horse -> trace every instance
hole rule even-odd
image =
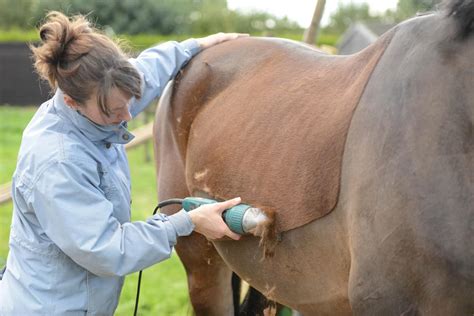
[[[179,239],[176,249],[187,273],[190,298],[196,315],[231,315],[235,313],[231,281],[233,272],[269,299],[290,307],[306,315],[471,315],[474,311],[474,197],[473,173],[474,143],[473,132],[474,108],[474,1],[455,1],[449,2],[443,11],[416,17],[399,24],[361,52],[345,56],[328,55],[309,46],[282,39],[249,37],[222,43],[197,55],[182,71],[161,99],[155,118],[154,137],[159,200],[190,195],[224,199],[241,196],[243,202],[260,207],[272,218],[259,234],[243,236],[240,240],[208,240],[196,233]],[[162,210],[171,215],[176,208]]]

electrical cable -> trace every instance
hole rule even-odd
[[[170,205],[174,205],[177,204],[181,205],[183,201],[183,199],[179,199],[175,198],[177,199],[171,199],[165,200],[159,203],[158,204],[155,208],[153,212],[154,216],[160,208]],[[140,270],[139,272],[137,288],[136,301],[135,300],[134,316],[137,316],[138,307],[140,291],[141,282],[142,274],[143,270]]]

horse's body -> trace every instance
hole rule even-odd
[[[196,195],[226,198],[241,196],[245,202],[269,205],[283,212],[291,212],[293,207],[307,208],[316,202],[311,199],[313,187],[324,188],[306,175],[314,170],[307,141],[318,136],[312,132],[311,115],[316,99],[324,99],[328,89],[344,90],[365,75],[367,79],[350,91],[357,104],[340,152],[335,150],[333,157],[341,156],[341,165],[337,172],[335,204],[327,215],[304,225],[277,223],[281,233],[272,257],[264,257],[257,237],[246,237],[238,241],[216,241],[211,244],[198,234],[178,240],[177,250],[187,270],[191,300],[196,313],[204,315],[232,315],[231,270],[268,297],[308,315],[343,315],[353,313],[363,315],[471,315],[474,311],[474,249],[473,172],[474,140],[473,136],[474,104],[474,33],[460,38],[456,18],[435,14],[414,19],[400,25],[363,52],[352,56],[330,57],[304,46],[285,41],[248,38],[221,44],[200,54],[187,66],[170,95],[165,96],[158,112],[155,126],[159,199]],[[301,130],[285,130],[296,123],[301,123]],[[330,71],[347,71],[331,76]],[[320,79],[333,78],[324,85]]]

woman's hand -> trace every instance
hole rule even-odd
[[[222,202],[203,205],[189,212],[191,219],[195,226],[195,231],[212,240],[219,239],[227,236],[235,240],[239,239],[241,235],[232,232],[222,218],[223,211],[232,207],[240,203],[241,199],[239,197]]]
[[[200,45],[201,49],[205,49],[215,45],[226,41],[235,39],[241,37],[246,37],[250,35],[248,34],[236,33],[218,33],[216,34],[210,35],[206,37],[196,39]]]

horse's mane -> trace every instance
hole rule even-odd
[[[458,22],[459,28],[459,37],[463,39],[467,37],[474,32],[474,0],[449,0],[445,2],[445,7],[447,10],[447,16],[454,18]]]

